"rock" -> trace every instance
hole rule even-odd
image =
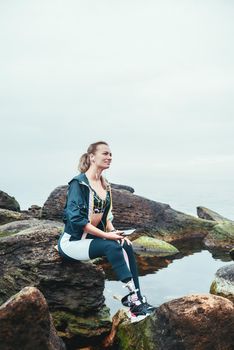
[[[64,333],[66,338],[66,328],[70,328],[69,338],[69,342],[85,341],[87,335],[84,331],[85,325],[74,327],[74,320],[70,315],[86,319],[86,323],[91,322],[95,317],[96,321],[95,326],[98,340],[101,334],[106,335],[109,331],[111,327],[111,321],[107,322],[107,312],[104,303],[104,298],[103,294],[104,286],[104,273],[101,267],[97,266],[90,262],[83,262],[79,261],[71,262],[62,259],[54,247],[57,243],[61,228],[46,225],[46,229],[36,226],[7,237],[1,238],[0,251],[0,304],[4,302],[10,297],[26,286],[35,286],[42,292],[48,302],[49,308],[52,314],[56,311],[56,324],[60,324],[59,331]],[[67,315],[67,323],[59,322],[59,311],[62,320],[65,312]],[[72,328],[76,330],[72,334]],[[95,338],[93,330],[93,338]]]
[[[197,213],[198,217],[199,217],[203,219],[215,221],[222,222],[229,221],[234,223],[233,221],[226,218],[216,212],[209,209],[205,207],[199,206],[197,208]]]
[[[59,186],[54,189],[56,190],[53,190],[44,204],[42,209],[41,210],[41,217],[46,219],[55,220],[62,220],[63,210],[63,209],[65,205],[66,197],[68,186],[66,185],[64,186]],[[121,191],[133,193],[134,191],[133,187],[123,185],[111,184],[114,190],[115,189],[121,190]]]
[[[214,294],[227,298],[233,302],[234,302],[234,264],[230,264],[222,267],[218,269],[215,275],[215,278],[211,285],[210,290],[211,293]]]
[[[52,313],[53,318],[55,326],[58,331],[58,335],[64,340],[69,350],[70,349],[77,349],[77,347],[84,346],[100,344],[102,340],[110,331],[111,327],[111,323],[109,310],[107,307],[103,307],[100,311],[93,314],[83,316],[75,315],[71,312],[65,311],[56,311]]]
[[[204,239],[205,246],[212,250],[215,248],[226,250],[230,250],[234,243],[233,222],[220,222],[202,219],[174,210],[167,204],[156,202],[134,194],[128,191],[112,188],[113,202],[114,226],[120,229],[126,229],[134,227],[138,230],[130,238],[135,239],[142,235],[146,235],[163,240],[169,243],[175,242],[181,240],[188,240],[196,238]],[[42,218],[61,221],[67,192],[67,186],[60,186],[53,191],[42,208]]]
[[[197,212],[199,217],[210,220],[214,221],[215,223],[214,227],[209,230],[209,232],[206,236],[204,240],[204,243],[206,247],[211,248],[218,247],[221,249],[225,250],[229,250],[233,247],[234,241],[234,221],[230,220],[211,210],[204,207],[197,207]]]
[[[63,342],[56,333],[48,308],[48,306],[44,297],[40,291],[36,288],[30,287],[26,287],[17,294],[13,296],[5,303],[0,308],[0,338],[1,350],[20,350],[18,349],[29,350],[33,349],[40,350],[65,350],[65,346]]]
[[[42,208],[40,206],[36,205],[31,205],[30,209],[29,207],[28,210],[28,211],[32,217],[36,218],[40,218],[41,216],[41,212]]]
[[[234,248],[232,248],[229,253],[232,259],[233,261],[234,259]]]
[[[41,229],[49,227],[56,227],[60,229],[64,228],[63,227],[63,225],[61,222],[49,220],[40,220],[35,218],[31,218],[33,219],[15,221],[2,225],[0,225],[0,232],[2,232],[6,233],[6,235],[17,233],[21,231],[26,229],[35,227],[39,228],[40,227]]]
[[[211,221],[199,219],[175,210],[173,209],[167,204],[156,202],[134,194],[120,192],[122,191],[113,190],[113,204],[114,226],[119,228],[126,229],[133,226],[137,229],[138,236],[146,233],[150,236],[170,242],[194,238],[202,238],[206,236],[209,231],[216,224]],[[134,238],[137,237],[134,233]]]
[[[117,184],[111,183],[111,188],[114,189],[127,191],[131,193],[134,193],[134,189],[132,187],[124,185]]]
[[[127,191],[118,190],[113,188],[112,190],[113,198],[113,203],[114,225],[119,228],[126,229],[133,226],[137,228],[137,232],[146,232],[151,234],[156,238],[163,239],[169,242],[174,240],[195,237],[203,237],[208,233],[209,229],[213,228],[215,224],[211,221],[199,219],[174,210],[167,204],[156,202],[133,194]],[[59,186],[49,196],[42,209],[42,217],[46,219],[57,220],[62,220],[63,209],[65,204],[67,190],[67,186]],[[134,234],[134,239],[138,236]]]
[[[214,227],[212,228],[206,236],[203,241],[204,241],[205,246],[211,249],[217,247],[218,247],[223,250],[228,251],[233,247],[234,243],[234,223],[229,221],[224,221],[226,222],[221,222],[215,223]]]
[[[108,349],[114,345],[115,340],[119,325],[124,322],[129,322],[129,319],[126,311],[124,310],[126,309],[121,309],[113,316],[112,321],[112,326],[111,331],[108,335],[103,341],[102,344],[102,349]]]
[[[30,219],[31,217],[29,214],[21,212],[18,212],[6,209],[0,209],[0,225],[2,225],[13,221],[24,220]]]
[[[20,206],[19,204],[14,197],[9,196],[8,194],[2,191],[0,191],[0,208],[5,209],[11,210],[14,211],[20,211]]]
[[[135,252],[140,254],[143,255],[154,255],[159,257],[171,256],[176,254],[179,253],[178,249],[172,245],[164,241],[150,237],[146,236],[142,236],[136,239],[137,240],[132,241],[132,245]]]
[[[219,350],[232,350],[234,342],[234,307],[233,303],[226,299],[221,297],[209,295],[191,295],[162,304],[154,313],[138,323],[121,323],[118,330],[117,337],[120,350],[179,350],[206,350],[210,349]]]
[[[57,187],[53,190],[44,204],[41,211],[41,218],[53,220],[57,220],[62,221],[63,215],[63,210],[65,205],[68,186],[66,184],[65,186],[61,186]]]

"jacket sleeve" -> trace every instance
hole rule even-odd
[[[80,186],[77,180],[72,180],[69,185],[69,187],[67,197],[67,201],[65,209],[65,219],[74,234],[79,233],[83,233],[83,229],[86,224],[89,223],[88,214],[88,207],[85,201],[84,195],[81,190]]]

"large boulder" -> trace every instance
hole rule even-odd
[[[65,205],[68,186],[66,185],[64,186],[59,186],[54,189],[49,196],[43,206],[41,212],[41,218],[53,220],[58,220],[62,221],[63,213],[63,209]]]
[[[25,287],[22,291],[11,297],[7,302],[0,306],[0,338],[1,350],[20,350],[18,349],[29,350],[33,349],[40,350],[65,350],[65,346],[62,340],[58,336],[54,327],[47,303],[43,295],[37,288],[31,287]]]
[[[205,350],[209,349],[220,350],[232,350],[234,342],[234,307],[233,303],[226,299],[221,297],[209,295],[191,295],[170,301],[161,305],[154,313],[142,321],[137,323],[133,323],[125,322],[121,323],[118,329],[117,336],[120,350],[188,350]]]
[[[127,190],[112,188],[113,202],[114,226],[120,229],[125,229],[133,227],[137,229],[135,234],[131,235],[131,239],[135,239],[142,235],[146,235],[171,243],[180,240],[189,240],[195,238],[199,238],[204,241],[205,246],[211,249],[217,248],[224,250],[229,250],[233,247],[234,241],[234,235],[233,222],[229,221],[217,221],[198,218],[172,209],[169,205],[151,200],[134,194]],[[67,186],[59,186],[49,196],[42,209],[42,218],[54,220],[62,220],[63,210],[65,203],[67,190]]]
[[[96,330],[96,339],[110,331],[111,323],[109,311],[105,306],[103,293],[104,287],[104,273],[101,267],[95,265],[91,262],[71,261],[67,261],[62,259],[55,248],[59,236],[61,231],[61,223],[57,228],[54,221],[54,226],[48,225],[43,228],[39,226],[32,227],[15,234],[0,239],[0,304],[4,302],[10,297],[26,286],[33,286],[38,288],[44,295],[48,303],[50,311],[55,319],[55,325],[59,327],[59,331],[62,332],[65,342],[69,337],[69,342],[79,343],[84,342],[90,338],[90,333],[92,329],[92,339],[95,339],[95,332],[94,327]],[[82,321],[86,318],[86,324]],[[93,320],[95,318],[95,327]],[[69,328],[69,332],[65,331]]]
[[[234,264],[232,264],[224,266],[217,270],[215,277],[211,285],[210,290],[211,293],[214,294],[225,297],[234,302]]]
[[[11,210],[14,211],[20,211],[20,206],[16,199],[14,197],[10,196],[6,193],[5,192],[0,190],[0,208],[5,209]]]
[[[43,206],[41,210],[41,217],[45,219],[56,220],[62,220],[63,213],[63,209],[65,205],[68,186],[66,185],[62,185],[64,186],[59,186],[54,189],[50,194]],[[115,184],[111,184],[113,192],[117,191],[117,193],[121,192],[126,193],[126,192],[133,193],[134,191],[133,187],[128,186]]]
[[[134,194],[129,191],[114,188],[112,190],[113,202],[114,225],[119,228],[124,229],[134,226],[138,230],[135,232],[146,232],[152,235],[156,238],[163,239],[169,242],[174,240],[195,237],[203,237],[208,233],[209,229],[213,228],[215,224],[211,221],[199,219],[190,215],[188,215],[173,209],[167,204],[156,202]],[[49,196],[42,209],[42,218],[53,220],[62,220],[63,209],[65,204],[67,190],[67,186],[59,186]],[[132,237],[136,238],[138,234],[134,234]]]

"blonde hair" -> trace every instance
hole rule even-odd
[[[94,143],[93,143],[88,147],[87,152],[83,154],[80,158],[78,166],[78,170],[82,173],[85,173],[89,168],[91,164],[90,161],[90,154],[95,154],[98,146],[103,144],[108,146],[109,145],[105,142],[103,141],[99,141]]]

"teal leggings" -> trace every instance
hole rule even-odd
[[[105,256],[110,263],[119,280],[125,283],[132,279],[137,290],[138,288],[138,297],[141,297],[137,266],[133,250],[131,245],[128,245],[125,240],[123,246],[119,245],[121,244],[116,241],[112,240],[105,240],[96,238],[92,240],[89,248],[89,252],[90,260],[101,256]],[[124,256],[124,254],[128,257],[129,267]]]

